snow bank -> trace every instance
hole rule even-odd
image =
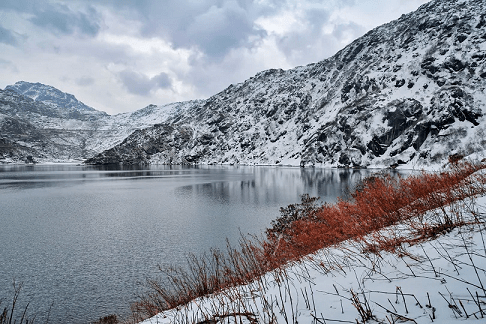
[[[480,197],[473,206],[472,200],[464,201],[461,211],[467,211],[462,216],[471,223],[429,241],[406,247],[397,253],[382,252],[378,254],[364,253],[362,243],[348,242],[336,247],[323,249],[300,262],[270,273],[251,284],[230,289],[220,293],[195,300],[186,306],[164,312],[141,323],[144,324],[187,323],[360,323],[365,319],[370,323],[432,323],[454,323],[465,320],[482,321],[486,310],[486,292],[483,285],[486,281],[485,213],[486,197]],[[406,226],[402,224],[394,229],[406,234]],[[389,234],[394,230],[389,228]]]

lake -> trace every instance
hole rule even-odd
[[[226,237],[233,243],[237,242],[240,233],[261,234],[279,214],[279,208],[300,201],[300,195],[307,193],[330,202],[343,195],[357,181],[373,171],[366,170],[347,170],[285,167],[252,167],[218,166],[186,167],[182,166],[104,167],[66,165],[7,165],[0,168],[0,299],[12,300],[12,280],[25,284],[20,298],[21,306],[30,301],[30,311],[39,313],[37,321],[42,322],[44,315],[52,304],[50,323],[87,323],[110,314],[128,315],[130,303],[136,301],[138,293],[145,291],[145,279],[157,277],[157,265],[184,265],[186,253],[202,253],[212,247],[226,247]]]

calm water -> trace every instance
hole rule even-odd
[[[145,278],[157,277],[157,264],[183,264],[186,253],[207,251],[211,247],[224,247],[226,237],[235,243],[240,233],[260,234],[279,214],[279,208],[300,201],[300,195],[308,193],[312,196],[320,196],[323,201],[333,201],[370,171],[288,168],[280,167],[176,167],[163,166],[138,168],[103,168],[63,165],[45,166],[0,166],[0,299],[11,297],[12,280],[25,283],[21,300],[31,303],[29,307],[39,313],[38,320],[42,320],[42,315],[52,303],[51,323],[86,323],[110,314],[128,314],[130,303],[137,300],[137,293],[144,291]]]

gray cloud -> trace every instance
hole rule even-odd
[[[18,43],[17,39],[14,33],[9,30],[6,29],[0,25],[0,43],[8,44],[9,45],[16,46]]]
[[[158,88],[166,89],[171,87],[172,83],[168,75],[163,72],[151,78],[150,78],[143,74],[133,71],[125,70],[118,73],[118,76],[122,82],[124,86],[130,93],[142,96],[147,96],[153,90],[160,89]]]
[[[357,1],[355,0],[339,0],[338,3],[338,4],[340,7],[349,6],[355,5]]]
[[[232,83],[242,82],[259,71],[270,68],[287,68],[319,61],[333,55],[348,42],[361,35],[373,24],[374,8],[385,4],[384,11],[390,8],[412,8],[411,3],[419,3],[425,0],[285,0],[168,0],[161,1],[145,0],[130,1],[112,0],[0,0],[0,45],[4,50],[0,62],[3,80],[30,79],[45,83],[55,82],[68,74],[72,92],[79,91],[107,110],[133,110],[144,100],[160,103],[209,97]],[[377,22],[388,20],[389,13],[384,12],[377,14]],[[150,77],[155,69],[166,72]],[[170,89],[161,96],[157,89]],[[288,23],[281,20],[289,18]]]
[[[11,10],[22,12],[28,12],[30,11],[34,8],[36,0],[2,0],[0,3],[0,10],[10,9]]]
[[[328,10],[322,9],[315,9],[311,10],[307,10],[305,13],[305,19],[307,22],[312,28],[313,32],[320,29],[322,25],[328,22],[330,17],[330,13]]]
[[[94,84],[94,78],[85,76],[75,79],[75,83],[80,86],[88,86]]]
[[[248,36],[263,36],[264,34],[254,28],[252,19],[244,9],[240,7],[236,1],[229,1],[220,6],[212,6],[205,12],[195,18],[186,30],[185,37],[175,41],[176,45],[180,45],[197,44],[202,51],[211,57],[219,58],[225,55],[230,49],[246,45]]]
[[[358,37],[362,34],[364,34],[365,30],[363,27],[357,24],[352,22],[348,22],[348,23],[339,24],[334,27],[332,35],[337,39],[342,39],[346,37],[350,37],[347,35],[352,35],[353,40]]]
[[[87,8],[88,13],[78,12],[74,12],[64,5],[47,5],[43,8],[35,8],[34,15],[30,20],[35,25],[57,32],[64,34],[71,34],[77,31],[90,36],[96,36],[100,28],[99,22],[100,18],[95,9],[91,8]]]
[[[158,75],[152,78],[151,79],[154,85],[154,87],[163,88],[170,88],[172,84],[172,83],[168,75],[167,74],[162,72]]]
[[[312,8],[304,11],[302,22],[305,28],[290,31],[283,35],[276,36],[276,43],[279,49],[285,56],[288,62],[294,65],[303,65],[322,60],[334,54],[343,47],[343,40],[347,41],[358,37],[365,33],[366,29],[362,26],[355,23],[336,23],[331,20],[331,13],[329,10]],[[343,6],[346,5],[346,1],[340,1],[339,5]],[[329,30],[330,26],[332,29],[332,33],[327,33],[323,30]]]
[[[0,11],[5,11],[9,10],[21,13],[27,13],[31,16],[28,20],[37,26],[54,32],[68,35],[77,32],[90,36],[95,36],[99,32],[101,17],[99,13],[89,4],[85,5],[82,11],[72,9],[68,6],[69,2],[44,1],[26,0],[3,0],[0,4]]]
[[[323,26],[325,24],[329,21],[330,13],[322,8],[318,10],[314,9],[306,11],[304,17],[306,24],[306,28],[302,30],[290,32],[278,39],[278,45],[281,51],[284,52],[287,57],[291,56],[294,51],[303,51],[308,52],[307,44],[313,46],[320,40]]]
[[[254,22],[259,16],[272,10],[269,6],[249,0],[201,0],[197,1],[183,0],[156,1],[146,0],[140,0],[135,2],[103,1],[97,0],[100,5],[105,6],[109,5],[112,10],[116,10],[120,14],[141,23],[141,35],[148,38],[153,37],[160,37],[166,39],[176,48],[190,48],[195,46],[209,57],[220,59],[232,49],[240,47],[252,47],[254,42],[247,42],[252,37],[260,38],[264,36],[264,32],[255,28]]]
[[[13,64],[13,62],[6,60],[0,59],[0,69],[2,69],[9,70],[14,72],[18,72],[18,71],[17,67]]]

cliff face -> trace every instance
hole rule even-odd
[[[330,58],[315,64],[288,70],[270,70],[262,72],[240,84],[234,85],[206,100],[171,116],[162,124],[136,131],[119,144],[86,161],[93,164],[114,163],[229,163],[315,165],[359,167],[443,163],[452,153],[467,155],[485,150],[486,74],[486,3],[482,0],[436,0],[422,6],[416,11],[375,29],[358,39]]]

